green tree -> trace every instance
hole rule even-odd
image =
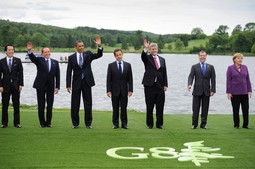
[[[194,28],[193,28],[191,32],[191,35],[195,35],[204,33],[202,29],[198,27]]]
[[[159,35],[157,42],[158,44],[158,49],[160,50],[164,48],[164,43],[165,45],[162,35]]]
[[[225,49],[228,47],[229,37],[228,39],[228,34],[224,34],[220,35],[216,33],[214,33],[209,39],[209,46],[215,50],[218,48]]]
[[[17,27],[13,27],[8,23],[9,24],[5,24],[2,28],[1,30],[2,44],[5,45],[9,43],[14,43],[15,39],[20,33],[18,28]]]
[[[175,49],[179,51],[183,49],[184,45],[180,38],[176,40],[175,45]]]
[[[215,33],[219,34],[220,35],[228,34],[227,31],[229,28],[227,25],[221,25],[217,28],[219,29],[216,29]]]
[[[206,34],[202,33],[201,34],[197,34],[196,37],[196,39],[204,39],[208,36]]]
[[[125,50],[128,49],[128,45],[127,40],[123,40],[121,48]]]
[[[236,26],[233,30],[231,34],[233,35],[234,34],[242,32],[242,26],[240,24]]]
[[[58,44],[58,40],[56,35],[52,35],[50,38],[50,45],[52,48],[59,47]]]
[[[189,39],[187,34],[184,34],[180,36],[180,38],[183,43],[185,47],[185,49],[188,45],[188,43]]]
[[[171,44],[168,44],[168,47],[167,47],[170,52],[171,50],[172,52],[173,48]]]
[[[204,34],[203,30],[201,28],[197,27],[195,28],[193,28],[191,32],[191,38],[193,39],[197,39],[198,37],[198,35]]]
[[[252,23],[247,23],[245,26],[244,30],[246,30],[250,31],[255,30],[255,22],[250,22]]]
[[[134,41],[134,46],[135,50],[136,50],[140,49],[143,42],[143,38],[142,31],[138,30],[137,32],[136,30],[136,35]]]
[[[40,33],[36,32],[37,33],[34,33],[32,37],[32,41],[34,45],[40,47],[38,46],[42,47],[45,47],[50,45],[50,40],[45,36]]]
[[[16,47],[24,47],[27,41],[29,41],[27,37],[22,35],[19,35],[15,38],[14,43]]]
[[[247,39],[246,38],[244,34],[245,33],[239,33],[235,39],[234,40],[232,46],[232,50],[235,52],[245,52],[246,50]]]
[[[251,49],[251,51],[254,55],[255,53],[255,45],[254,43]]]

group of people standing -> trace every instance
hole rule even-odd
[[[71,93],[71,110],[72,128],[77,129],[80,124],[79,114],[81,94],[82,94],[85,115],[84,120],[86,128],[92,129],[92,93],[91,89],[95,84],[91,65],[92,61],[103,56],[103,50],[100,36],[96,36],[95,42],[98,47],[97,53],[93,53],[89,51],[85,51],[84,43],[80,40],[76,41],[75,46],[76,52],[68,57],[68,61],[66,73],[66,88],[68,93]],[[156,128],[163,129],[163,117],[165,98],[165,93],[168,87],[167,68],[166,63],[164,58],[158,55],[158,47],[156,43],[151,43],[145,39],[144,42],[144,48],[141,55],[141,59],[144,64],[145,70],[142,82],[144,89],[146,108],[146,123],[149,130],[154,127],[153,111],[155,106],[156,112]],[[37,95],[39,123],[41,128],[52,127],[52,109],[54,100],[54,96],[60,89],[60,71],[58,61],[50,57],[50,48],[44,47],[41,52],[43,57],[36,57],[32,51],[33,46],[31,42],[27,42],[27,52],[30,59],[37,67],[37,74],[33,86],[36,90]],[[133,78],[131,64],[123,60],[123,53],[121,49],[116,49],[113,53],[116,60],[108,65],[106,85],[106,95],[111,98],[113,112],[112,117],[113,129],[119,128],[121,119],[121,127],[128,130],[128,120],[127,113],[128,97],[132,96],[133,92]],[[206,129],[210,98],[216,93],[216,76],[214,66],[206,62],[207,55],[205,51],[199,51],[199,63],[192,66],[188,79],[188,90],[191,91],[193,85],[192,124],[192,129],[196,129],[198,125],[200,108],[201,110],[201,119],[200,128]],[[14,54],[14,45],[8,44],[4,49],[6,57],[0,60],[0,91],[2,94],[2,128],[8,127],[8,109],[11,95],[14,109],[14,126],[20,129],[20,93],[24,85],[23,80],[23,67],[20,59],[13,56]],[[233,111],[234,127],[239,128],[240,124],[239,113],[240,105],[242,106],[243,118],[243,128],[249,128],[249,98],[252,94],[252,89],[248,70],[246,66],[242,64],[243,55],[237,52],[233,58],[234,64],[228,67],[227,74],[227,89],[226,91],[228,99],[231,100]],[[46,114],[44,108],[47,103]]]

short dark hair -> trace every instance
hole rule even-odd
[[[6,46],[5,44],[4,51],[7,51],[7,47],[10,46],[12,46],[14,49],[15,51],[15,46],[12,44],[7,44]]]
[[[200,50],[198,54],[200,55],[200,53],[206,53],[207,54],[205,50],[201,50],[201,52]]]
[[[85,43],[81,40],[77,40],[75,43],[75,47],[78,45],[76,44],[83,42],[81,43]]]
[[[120,52],[123,53],[122,49],[115,49],[113,53],[115,57],[115,55],[118,51],[122,51]]]

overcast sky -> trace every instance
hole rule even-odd
[[[255,0],[14,0],[10,1],[6,0],[0,0],[0,18],[20,22],[38,23],[69,28],[74,28],[78,26],[86,26],[98,28],[124,30],[140,30],[160,34],[185,33],[190,33],[192,28],[199,27],[208,35],[212,34],[219,25],[228,25],[230,33],[237,24],[241,24],[243,28],[247,22],[255,22]]]

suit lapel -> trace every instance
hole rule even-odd
[[[205,76],[207,76],[207,72],[209,72],[210,66],[210,65],[206,63],[206,65]]]
[[[162,58],[159,56],[157,57],[159,57],[160,67],[159,69],[163,67],[164,63]]]
[[[86,62],[87,57],[86,52],[83,52],[83,63],[82,68],[83,68]]]
[[[44,57],[42,57],[42,61],[44,65],[45,69],[45,71],[46,69],[48,73],[50,71],[46,68],[49,68],[47,67],[47,63]]]
[[[124,65],[122,74],[123,76],[126,71],[126,67],[127,67],[125,62],[123,60],[123,67]]]
[[[197,64],[197,67],[200,71],[202,77],[203,75],[203,73],[202,68],[200,62]]]
[[[151,55],[149,55],[150,60],[152,63],[152,64],[156,70],[156,67],[153,56]]]
[[[5,58],[4,62],[5,64],[4,63],[5,66],[4,67],[7,72],[12,73],[9,71],[9,67],[8,64],[9,66],[8,59]],[[15,60],[13,56],[12,60],[12,64],[11,71],[12,71],[14,63],[15,63],[14,60]]]
[[[4,60],[4,69],[8,72],[9,72],[8,63],[7,59],[5,57]]]
[[[54,69],[55,65],[55,61],[53,59],[49,59],[51,60],[51,63],[50,72]]]

